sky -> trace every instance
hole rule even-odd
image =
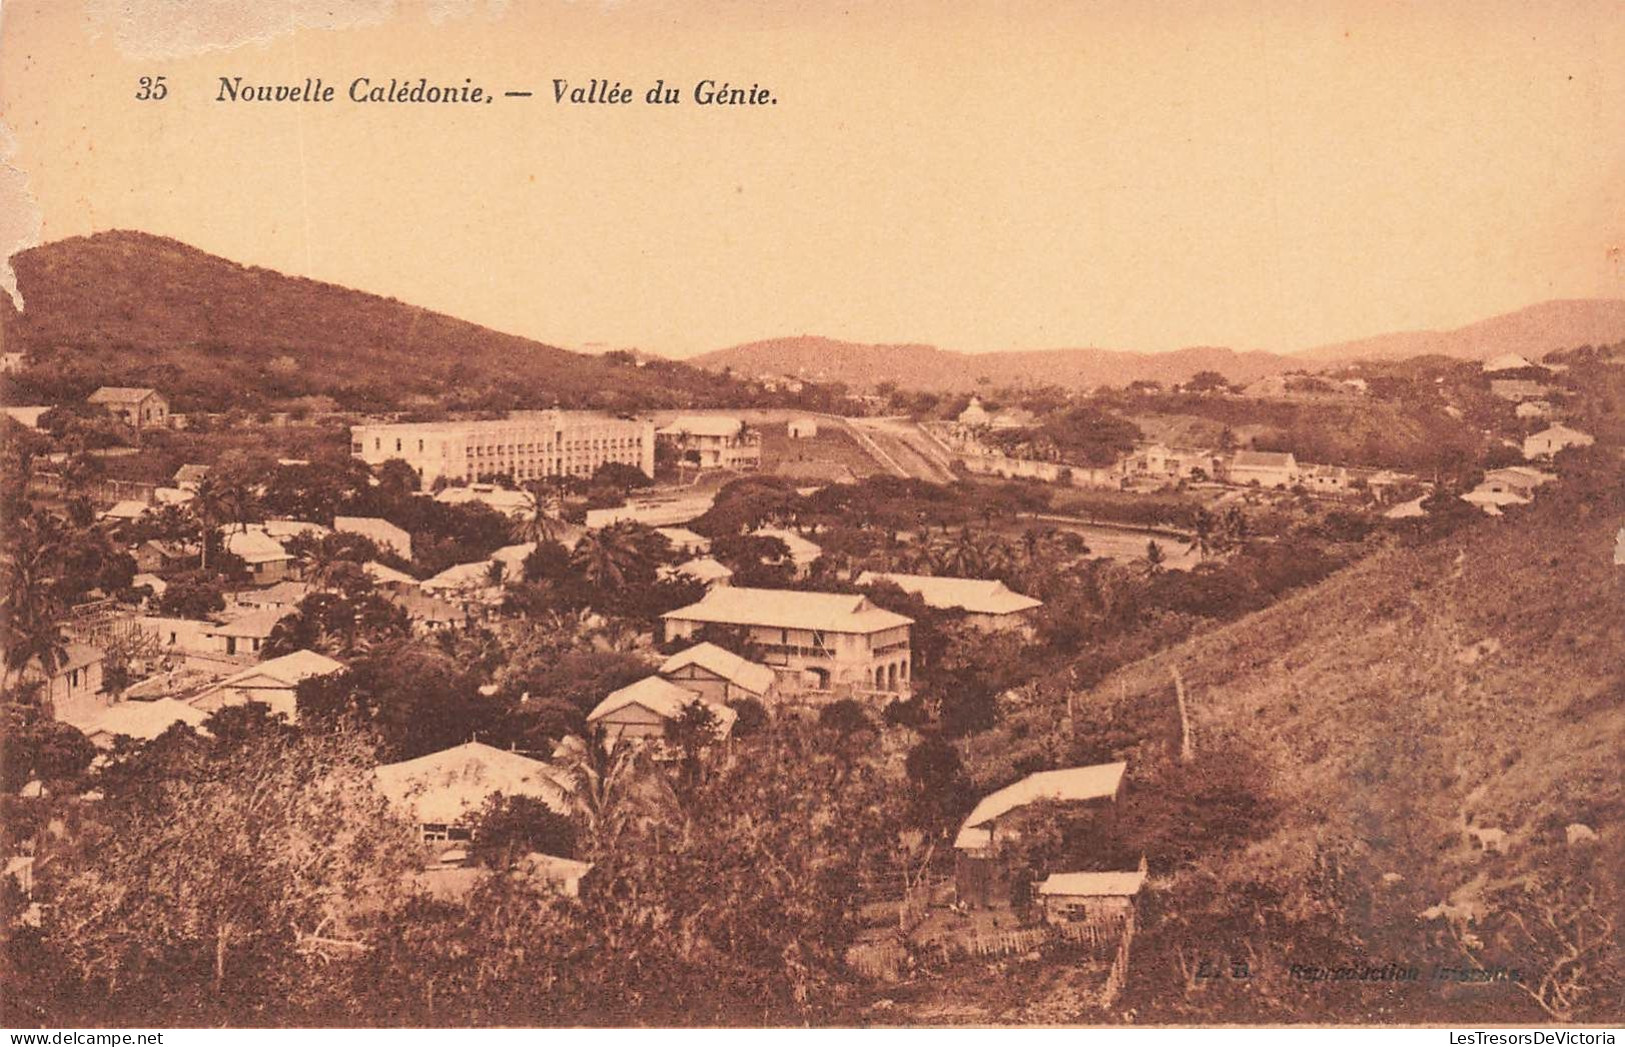
[[[639,2],[491,0],[196,0],[0,0],[0,249],[123,227],[170,236],[227,258],[375,292],[568,348],[627,348],[682,356],[762,338],[808,333],[865,342],[921,342],[964,351],[1085,347],[1163,351],[1196,344],[1287,351],[1394,330],[1453,327],[1551,298],[1625,297],[1625,7],[1611,3],[1182,2]],[[357,105],[344,96],[360,76],[535,92],[485,105]],[[338,89],[331,105],[217,102],[221,76],[267,85],[320,77]],[[551,82],[599,77],[633,88],[634,105],[557,105]],[[768,88],[777,105],[696,106],[690,92],[703,78]],[[685,96],[675,107],[641,104],[657,78]],[[140,76],[165,77],[163,101],[136,100]]]

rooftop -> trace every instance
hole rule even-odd
[[[221,687],[235,686],[260,678],[286,685],[294,685],[307,678],[335,673],[344,669],[343,663],[314,651],[301,650],[261,662],[221,681]]]
[[[590,724],[629,706],[640,706],[666,719],[674,719],[695,702],[699,702],[711,710],[725,730],[731,726],[738,714],[726,706],[703,700],[700,695],[656,675],[647,677],[611,693],[590,712],[587,719]]]
[[[104,387],[99,388],[87,398],[88,402],[95,403],[134,403],[157,394],[155,389],[140,387]]]
[[[724,437],[737,435],[745,426],[739,418],[717,415],[680,416],[668,425],[658,430],[660,435],[690,435]]]
[[[73,724],[88,736],[104,735],[110,738],[123,735],[142,740],[151,740],[162,734],[177,721],[196,727],[202,724],[209,716],[207,712],[171,698],[162,698],[152,702],[130,701],[114,704],[85,722]]]
[[[754,694],[763,694],[772,687],[776,675],[769,667],[752,662],[715,644],[707,642],[696,645],[671,656],[661,665],[659,672],[664,676],[689,666],[701,668]]]
[[[267,607],[257,609],[238,615],[223,623],[206,629],[209,634],[230,637],[267,638],[278,623],[290,613],[281,607]]]
[[[262,530],[247,530],[228,533],[224,539],[225,550],[251,564],[258,563],[293,560],[293,558],[277,540]]]
[[[1118,793],[1126,767],[1125,761],[1107,764],[1039,772],[1030,775],[983,798],[964,821],[960,835],[954,843],[957,848],[984,846],[978,835],[966,831],[979,829],[1014,810],[1041,801],[1078,802],[1112,798]]]
[[[471,742],[436,753],[379,767],[375,772],[380,792],[395,806],[407,811],[418,823],[453,824],[478,811],[493,793],[506,796],[521,795],[536,797],[560,814],[568,812],[569,783],[564,773],[548,764],[477,742]]]
[[[956,609],[971,613],[1000,615],[1020,613],[1042,606],[1042,601],[1011,591],[1002,581],[865,571],[857,578],[857,585],[862,586],[882,582],[889,582],[919,596],[931,607],[942,609]]]
[[[913,619],[873,606],[862,594],[821,593],[728,586],[713,589],[699,602],[661,615],[666,619],[730,625],[746,625],[857,634],[867,634],[913,624]]]
[[[761,527],[752,532],[753,536],[778,539],[785,544],[793,561],[798,564],[810,563],[822,555],[822,548],[793,530],[783,528]]]
[[[1295,464],[1294,456],[1290,453],[1249,451],[1235,451],[1232,461],[1232,467],[1255,468],[1292,468]]]
[[[1120,897],[1137,895],[1143,885],[1146,875],[1144,870],[1109,872],[1080,872],[1051,874],[1038,887],[1038,894],[1091,897]]]

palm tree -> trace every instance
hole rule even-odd
[[[187,505],[200,528],[200,568],[207,569],[207,553],[211,538],[215,535],[216,529],[224,522],[226,513],[221,484],[211,475],[205,475],[199,482],[193,498]]]
[[[571,564],[588,584],[611,590],[623,588],[641,565],[645,553],[639,547],[630,531],[621,527],[609,527],[585,533],[571,556]]]
[[[1162,547],[1155,539],[1148,541],[1145,559],[1147,576],[1154,576],[1160,573],[1166,560],[1166,555]]]
[[[550,488],[539,481],[525,486],[524,492],[528,499],[524,514],[514,527],[514,536],[518,541],[539,544],[558,541],[567,529],[561,515],[561,499],[556,488]]]
[[[59,626],[62,609],[60,594],[62,543],[51,520],[30,514],[13,518],[7,544],[7,557],[0,571],[0,621],[3,625],[5,680],[37,659],[47,678],[67,660],[66,641]]]

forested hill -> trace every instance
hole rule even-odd
[[[350,407],[389,407],[414,394],[453,395],[466,407],[562,406],[614,409],[718,403],[729,382],[697,368],[657,361],[639,368],[626,359],[581,355],[369,293],[235,263],[170,239],[132,231],[112,231],[37,246],[11,258],[25,306],[21,314],[0,294],[0,345],[44,360],[22,377],[18,394],[37,402],[75,398],[101,384],[151,385],[169,392],[178,410],[219,409],[312,394],[330,394]]]

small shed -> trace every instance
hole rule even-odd
[[[816,419],[810,418],[796,418],[789,421],[787,428],[789,439],[805,439],[815,437],[818,432],[818,423]]]
[[[1037,892],[1042,904],[1045,922],[1053,924],[1114,924],[1126,919],[1132,911],[1147,874],[1146,865],[1143,858],[1140,867],[1133,871],[1055,873],[1049,876],[1039,886]]]

